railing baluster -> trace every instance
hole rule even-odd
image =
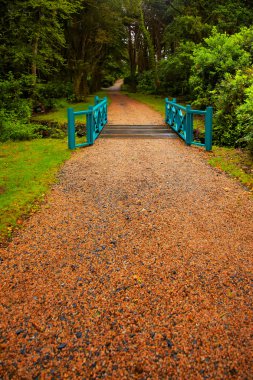
[[[213,108],[211,107],[207,107],[205,117],[205,146],[207,151],[211,151],[212,149],[212,124],[213,112]]]
[[[186,132],[186,144],[190,146],[192,142],[193,138],[193,119],[191,111],[191,107],[192,106],[188,105],[186,107]]]
[[[165,101],[165,122],[168,123],[169,117],[168,101],[168,98],[166,98]]]
[[[87,114],[86,130],[87,136],[87,141],[88,145],[93,145],[94,141],[93,136],[93,124],[92,120],[93,118],[92,111]]]
[[[75,140],[75,118],[73,108],[69,108],[68,111],[68,145],[69,149],[74,150],[76,145]]]
[[[90,125],[91,135],[90,145],[93,145],[96,138],[95,127],[95,121],[94,108],[93,106],[89,106],[90,115],[91,115],[90,121]]]

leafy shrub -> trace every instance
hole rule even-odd
[[[102,87],[106,88],[109,87],[113,85],[115,81],[115,77],[113,75],[109,74],[108,74],[103,78],[102,83]]]
[[[0,141],[2,142],[10,140],[16,141],[17,140],[21,141],[24,140],[29,140],[40,137],[36,130],[37,126],[33,124],[30,124],[20,120],[18,120],[15,114],[10,112],[5,112],[1,109],[0,116]]]
[[[33,97],[34,101],[33,102],[33,107],[36,112],[37,109],[50,110],[55,108],[57,104],[57,99],[61,98],[65,98],[69,100],[73,98],[73,86],[70,82],[58,81],[57,82],[39,83],[36,86]]]
[[[67,126],[65,125],[60,126],[58,123],[53,122],[37,124],[38,123],[29,123],[18,120],[15,114],[1,110],[0,113],[0,141],[2,142],[10,140],[14,141],[18,141],[31,140],[37,138],[52,138],[61,139],[66,137],[67,131]]]
[[[161,85],[159,91],[164,94],[177,95],[188,94],[190,90],[189,85],[189,80],[190,72],[192,64],[192,53],[196,45],[192,42],[187,42],[185,43],[181,43],[176,52],[165,60],[161,61],[158,66],[158,73],[160,84]]]
[[[210,33],[211,26],[203,22],[202,18],[200,16],[196,16],[184,14],[180,14],[175,17],[173,22],[168,25],[165,32],[165,42],[168,49],[176,42],[189,40],[198,43],[205,37],[207,37]]]
[[[153,71],[151,70],[147,71],[145,71],[139,75],[137,79],[138,81],[137,87],[137,91],[143,93],[148,94],[152,94],[156,93],[155,75]]]
[[[49,138],[61,139],[66,137],[67,131],[67,126],[65,125],[59,125],[59,123],[55,122],[51,122],[43,121],[45,122],[40,122],[40,124],[36,124],[35,130],[36,134],[43,138]]]
[[[137,91],[146,94],[157,94],[183,95],[189,94],[189,79],[192,63],[192,53],[196,45],[192,42],[186,42],[180,44],[176,51],[173,55],[169,55],[166,59],[162,60],[158,63],[157,72],[158,79],[153,70],[145,71],[134,78],[128,77],[124,79],[124,84],[128,86],[132,86],[134,80],[137,87]]]
[[[238,141],[239,145],[240,144],[248,145],[247,146],[253,156],[253,80],[251,79],[252,83],[250,87],[245,90],[246,98],[245,102],[238,107],[237,107],[236,111],[236,115],[238,123],[238,128],[244,131],[243,137],[241,137]]]
[[[253,58],[252,46],[253,38],[253,28],[244,29],[239,33],[230,36],[226,34],[220,34],[214,28],[212,35],[204,40],[205,44],[202,46],[197,45],[193,53],[193,61],[192,74],[190,78],[190,84],[196,99],[195,104],[202,107],[210,104],[212,100],[212,92],[216,86],[220,84],[227,74],[235,75],[236,71],[248,67],[252,64]]]
[[[230,74],[225,75],[225,78],[213,93],[213,97],[214,105],[216,110],[214,118],[214,142],[219,145],[232,146],[252,144],[253,112],[253,76],[252,78],[253,69],[249,69],[243,72],[239,71],[233,76]]]
[[[58,81],[43,83],[38,83],[37,86],[37,95],[42,97],[43,98],[47,99],[52,98],[63,98],[63,97],[67,98],[73,94],[73,86],[71,82],[65,82],[63,79],[62,81]]]
[[[252,99],[253,73],[252,65],[253,61],[253,28],[243,28],[240,32],[230,36],[226,34],[217,33],[216,28],[210,37],[205,39],[205,45],[195,47],[193,54],[193,61],[192,74],[190,78],[190,82],[195,98],[194,105],[202,107],[212,104],[215,110],[214,119],[214,143],[225,146],[248,146],[252,151],[253,130],[252,132],[253,118],[253,103]]]
[[[124,79],[124,88],[131,91],[135,92],[136,90],[137,84],[138,82],[137,75],[133,76],[126,76]]]
[[[21,119],[23,123],[24,122],[28,121],[31,115],[32,109],[32,104],[30,100],[25,98],[25,93],[29,92],[30,76],[23,76],[19,79],[14,78],[13,74],[11,72],[6,79],[0,81],[0,108],[5,111],[16,115],[17,119]]]

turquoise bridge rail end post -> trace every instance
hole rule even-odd
[[[184,106],[177,104],[175,97],[171,102],[167,97],[165,100],[165,122],[185,141],[188,146],[194,145],[199,146],[205,147],[206,151],[212,151],[212,141],[213,107],[207,107],[205,111],[193,110],[190,105]],[[194,140],[194,131],[193,127],[194,115],[199,115],[204,116],[205,122],[205,142],[203,143]]]
[[[76,142],[75,141],[75,121],[73,108],[69,108],[68,111],[68,148],[72,150],[75,149]]]
[[[68,148],[71,150],[81,147],[85,147],[93,145],[95,141],[99,136],[99,135],[108,121],[108,100],[106,96],[103,100],[97,96],[96,96],[94,100],[95,106],[90,106],[88,110],[74,112],[73,108],[68,108]],[[82,115],[86,116],[86,143],[76,144],[75,127],[75,116],[79,116]]]

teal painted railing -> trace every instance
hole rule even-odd
[[[107,118],[108,112],[108,102],[107,98],[101,99],[96,96],[95,99],[95,106],[90,106],[88,110],[74,112],[73,108],[68,108],[68,147],[72,150],[76,148],[89,146],[94,144],[95,140],[96,140],[106,124],[108,120]],[[84,114],[86,117],[86,142],[81,144],[76,144],[75,118],[75,116],[79,116]]]
[[[168,125],[185,141],[188,146],[192,145],[203,146],[208,151],[212,151],[212,127],[213,107],[207,107],[205,111],[193,110],[190,105],[185,106],[185,107],[176,103],[176,99],[169,101],[167,97],[165,100],[166,105],[165,108],[166,116],[165,120]],[[204,143],[199,142],[195,140],[193,127],[194,115],[200,115],[204,116],[205,134]]]

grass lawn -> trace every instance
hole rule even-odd
[[[36,201],[41,200],[51,184],[55,181],[57,171],[62,163],[72,155],[67,149],[67,144],[66,139],[62,140],[52,139],[39,139],[35,140],[22,142],[8,142],[0,144],[0,240],[11,234],[13,227],[22,224],[22,216],[36,209]]]
[[[88,96],[87,102],[76,103],[72,103],[68,101],[65,99],[59,99],[56,104],[56,109],[48,113],[35,115],[32,119],[37,122],[42,121],[55,122],[61,124],[66,124],[67,122],[67,108],[72,108],[75,110],[73,111],[87,110],[89,106],[93,106],[94,104],[94,98],[96,95],[102,98],[103,98],[107,95],[104,91],[100,91],[95,94]],[[80,122],[85,123],[86,121],[86,117],[84,116],[76,116],[76,120]]]
[[[238,179],[242,184],[246,186],[253,191],[253,159],[248,152],[244,150],[231,148],[219,147],[214,146],[212,151],[211,156],[208,161],[210,165],[219,169],[225,172],[231,176]]]

